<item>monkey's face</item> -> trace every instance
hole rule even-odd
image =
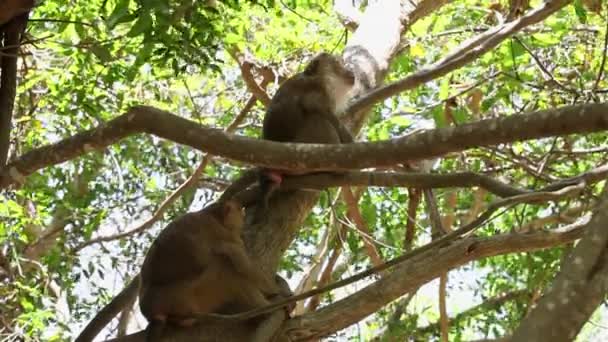
[[[339,113],[343,111],[351,97],[351,93],[355,84],[355,77],[352,71],[345,68],[341,61],[335,60],[333,61],[335,62],[327,66],[331,69],[325,73],[325,84],[327,88],[327,92],[333,96],[335,105],[334,113]]]
[[[222,221],[225,227],[235,232],[240,233],[244,224],[245,214],[245,210],[240,203],[230,200],[225,203],[223,209]]]
[[[337,58],[332,65],[333,73],[339,77],[347,88],[351,89],[355,84],[355,76],[353,72],[346,67],[344,62],[342,58]]]
[[[313,58],[305,70],[305,74],[312,76],[330,77],[338,79],[342,82],[350,87],[354,86],[355,82],[355,76],[353,72],[345,67],[344,61],[340,56],[336,56],[326,53],[321,53]]]

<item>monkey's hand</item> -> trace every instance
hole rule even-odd
[[[318,113],[322,115],[333,127],[338,135],[341,143],[352,143],[354,140],[353,136],[349,130],[339,121],[338,117],[331,112],[326,111],[320,108]]]
[[[232,270],[241,275],[258,286],[260,290],[267,295],[274,295],[281,292],[279,285],[271,278],[264,275],[261,271],[252,264],[244,249],[243,245],[231,242],[222,242],[213,248],[219,254],[227,260]]]

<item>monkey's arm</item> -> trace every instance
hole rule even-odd
[[[229,262],[232,267],[236,272],[253,281],[264,288],[259,289],[264,293],[270,295],[279,294],[281,290],[274,280],[266,276],[250,262],[249,258],[246,254],[242,245],[232,242],[219,242],[214,248],[215,252]]]
[[[333,113],[326,111],[318,113],[323,115],[323,116],[334,128],[338,134],[342,143],[353,143],[354,139],[351,133],[339,120]]]
[[[236,195],[246,189],[253,184],[258,180],[260,176],[261,170],[257,168],[255,168],[244,171],[241,176],[225,189],[225,190],[218,200],[218,202],[225,201],[231,199]],[[245,205],[250,203],[243,203],[243,201],[239,201]]]
[[[340,122],[338,118],[333,112],[333,108],[329,105],[329,101],[325,95],[319,92],[309,94],[303,99],[301,103],[304,110],[304,116],[310,117],[311,115],[315,116],[319,116],[326,120],[334,129],[339,136],[341,143],[350,143],[354,141],[353,137],[349,130]]]

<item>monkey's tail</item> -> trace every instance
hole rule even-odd
[[[145,341],[148,342],[160,342],[166,325],[166,321],[162,320],[151,320],[146,328],[145,333]]]

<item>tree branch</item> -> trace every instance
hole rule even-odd
[[[587,226],[584,236],[563,264],[551,287],[513,334],[511,341],[572,341],[597,307],[604,299],[608,290],[608,230],[606,226],[608,222],[608,187],[605,187],[601,201],[594,211],[593,217]]]
[[[354,294],[340,300],[329,306],[308,314],[294,318],[286,322],[284,329],[288,336],[294,340],[304,340],[323,337],[330,333],[344,328],[375,312],[387,303],[430,281],[449,270],[482,258],[506,254],[531,251],[558,246],[575,240],[581,237],[586,228],[583,223],[577,223],[556,231],[535,233],[523,235],[519,234],[505,234],[487,238],[476,238],[472,237],[461,240],[443,248],[437,247],[427,251],[397,266],[391,273]]]
[[[95,129],[82,132],[51,145],[32,150],[0,170],[0,188],[24,181],[26,176],[42,168],[61,163],[91,151],[104,148],[127,136],[137,133],[148,133],[216,155],[269,168],[306,171],[341,170],[375,167],[386,167],[413,160],[426,159],[474,147],[487,146],[567,134],[596,132],[608,129],[608,104],[585,104],[540,111],[528,114],[488,119],[455,127],[448,127],[424,131],[414,135],[377,142],[361,142],[349,144],[311,144],[279,143],[229,134],[217,129],[205,127],[165,111],[145,106],[134,107],[128,112]]]
[[[347,116],[352,115],[381,101],[406,90],[412,89],[426,82],[444,75],[463,66],[481,56],[495,47],[507,38],[528,26],[542,21],[558,10],[570,3],[573,0],[553,0],[544,2],[543,6],[534,10],[514,21],[505,23],[483,33],[463,43],[456,51],[433,64],[399,81],[392,83],[368,93],[350,105],[347,111]]]
[[[12,18],[4,27],[0,27],[0,37],[2,44],[6,49],[0,59],[0,167],[6,164],[10,146],[10,136],[17,82],[17,54],[23,31],[27,23],[27,14],[23,14]],[[5,6],[0,5],[0,8],[12,5],[7,3]],[[11,4],[16,6],[19,4]]]

